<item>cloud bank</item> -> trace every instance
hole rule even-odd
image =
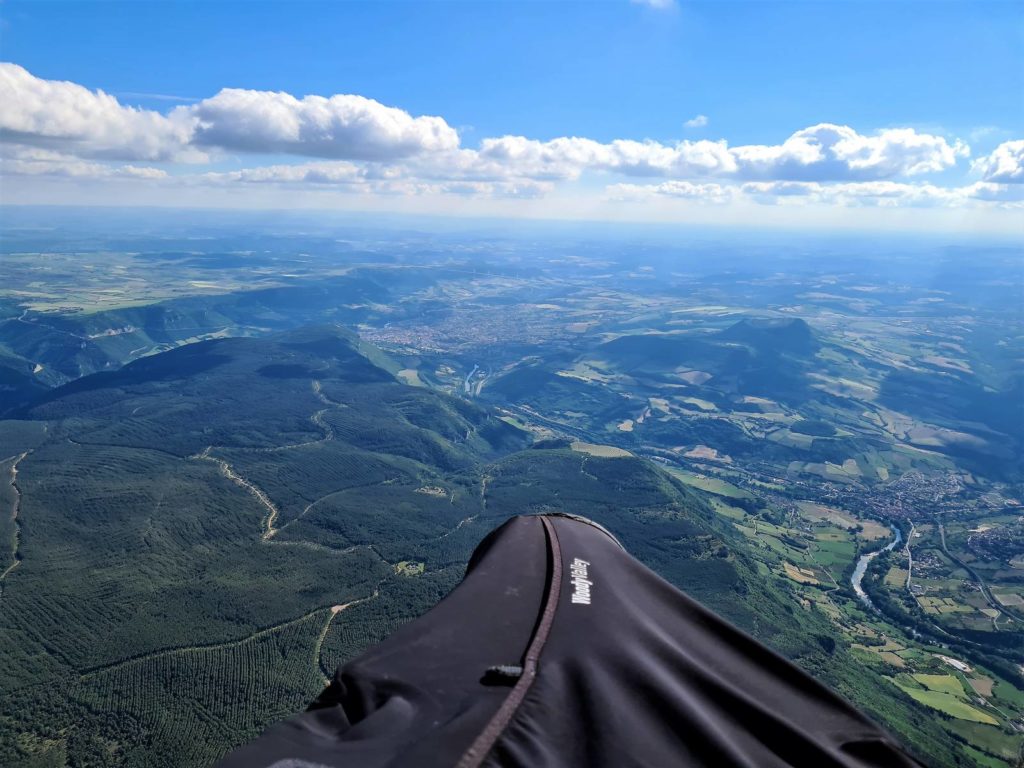
[[[603,142],[577,135],[544,140],[516,135],[485,137],[474,146],[464,146],[458,132],[440,116],[416,115],[357,94],[297,96],[281,92],[226,88],[208,98],[162,112],[123,105],[113,95],[70,82],[40,79],[14,63],[0,64],[0,171],[3,175],[144,182],[240,189],[272,186],[373,195],[458,195],[491,198],[533,198],[556,194],[596,195],[601,200],[676,200],[724,206],[736,201],[778,205],[950,207],[1020,206],[1024,179],[1024,140],[1005,142],[989,154],[970,161],[971,150],[964,141],[908,128],[887,128],[871,132],[826,122],[802,128],[775,144],[730,145],[725,139],[662,141],[630,137]],[[703,128],[709,121],[700,114],[684,125]],[[959,170],[972,176],[951,184],[944,180]]]

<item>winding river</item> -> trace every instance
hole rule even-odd
[[[464,389],[467,396],[472,394],[471,380],[472,376],[476,373],[479,368],[479,366],[475,364],[473,368],[465,378],[464,383]]]
[[[902,541],[902,535],[900,530],[893,526],[889,526],[895,535],[894,539],[882,549],[876,550],[863,555],[859,558],[851,579],[851,584],[858,597],[869,607],[875,608],[869,597],[862,587],[862,581],[868,566],[873,559],[883,552],[890,551],[898,544]]]

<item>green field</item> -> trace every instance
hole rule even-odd
[[[740,499],[750,499],[754,497],[751,493],[717,477],[697,474],[674,468],[668,470],[676,477],[688,485],[713,494],[727,498]]]
[[[902,690],[920,703],[958,719],[997,726],[1000,722],[994,717],[967,704],[960,698],[947,693],[909,688],[900,686]]]
[[[626,457],[633,456],[630,452],[613,446],[590,443],[579,441],[574,441],[571,445],[572,450],[582,453],[597,457],[605,458]]]
[[[930,691],[945,693],[962,698],[966,695],[961,683],[957,678],[951,675],[915,674],[912,677]]]

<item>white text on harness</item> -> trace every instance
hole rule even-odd
[[[591,602],[591,589],[593,582],[588,579],[588,568],[591,563],[575,557],[570,568],[573,591],[571,598],[571,603],[589,605]]]

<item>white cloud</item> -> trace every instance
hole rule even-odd
[[[527,180],[516,180],[504,182],[451,182],[440,185],[440,191],[447,194],[457,194],[478,197],[532,199],[543,197],[552,191],[554,186],[550,183]]]
[[[576,179],[585,171],[601,171],[632,176],[658,176],[670,178],[715,178],[743,180],[781,180],[836,181],[881,180],[947,170],[970,151],[961,141],[950,143],[942,137],[919,133],[912,129],[889,129],[872,136],[862,135],[847,126],[820,124],[796,132],[780,145],[749,145],[730,148],[725,141],[681,141],[671,145],[652,141],[617,140],[605,143],[578,137],[563,137],[543,142],[517,135],[482,140],[479,151],[462,150],[458,158],[446,157],[432,158],[430,162],[448,162],[461,173],[566,180]]]
[[[823,185],[813,182],[778,181],[772,182],[749,182],[742,185],[740,189],[743,193],[767,202],[773,197],[803,197],[812,195],[821,189]]]
[[[641,5],[659,10],[666,10],[676,7],[676,0],[631,0],[632,4]]]
[[[739,178],[819,181],[872,180],[942,171],[955,165],[959,158],[968,156],[969,148],[959,140],[951,144],[943,137],[919,133],[910,128],[882,130],[873,136],[860,135],[851,127],[822,123],[796,132],[780,145],[769,146],[755,145],[741,146],[730,150],[737,160]]]
[[[735,169],[735,163],[724,142],[700,141],[683,141],[671,146],[652,141],[617,140],[604,144],[587,138],[565,137],[543,142],[519,136],[506,136],[499,138],[482,140],[479,157],[527,177],[575,179],[585,170],[602,170],[636,176],[703,176],[729,173]]]
[[[115,97],[100,90],[93,91],[74,83],[39,79],[15,64],[0,64],[0,136],[4,141],[56,149],[87,158],[126,160],[171,160],[206,159],[202,150],[214,149],[255,153],[282,153],[336,159],[393,160],[423,153],[455,150],[459,144],[458,133],[439,117],[414,117],[403,111],[357,95],[311,96],[299,99],[286,93],[228,89],[198,103],[173,109],[169,114],[123,106]]]
[[[350,162],[326,162],[291,165],[285,164],[258,167],[226,172],[214,172],[203,174],[201,178],[211,181],[222,182],[289,184],[303,183],[344,185],[359,184],[365,182],[365,170]]]
[[[970,199],[1007,204],[1020,203],[1024,200],[1024,187],[1014,184],[998,183],[982,181],[959,189]]]
[[[452,150],[459,146],[458,133],[440,117],[412,117],[409,113],[357,95],[309,96],[299,99],[287,93],[236,89],[223,89],[214,97],[174,111],[195,120],[194,143],[201,146],[253,153],[283,153],[335,159],[392,160],[423,153]]]
[[[621,184],[611,185],[606,188],[607,199],[640,201],[658,198],[681,198],[710,202],[728,202],[745,198],[761,204],[778,205],[824,204],[832,206],[921,207],[964,207],[976,201],[1011,204],[1024,200],[1024,190],[1005,185],[982,182],[960,187],[942,187],[932,184],[883,181],[830,183],[791,181],[747,182],[739,185],[699,184],[682,181],[669,181],[649,185]]]
[[[433,179],[496,181],[527,179],[535,181],[574,180],[587,171],[681,179],[712,177],[746,180],[858,181],[881,180],[946,170],[969,151],[964,144],[908,128],[883,130],[874,135],[861,135],[851,127],[823,123],[796,132],[780,144],[729,147],[726,141],[681,141],[674,144],[624,139],[604,143],[582,137],[563,137],[542,141],[521,136],[484,137],[477,149],[461,148],[458,133],[440,117],[420,116],[357,95],[309,96],[300,99],[283,92],[227,89],[194,105],[177,107],[167,114],[122,106],[113,96],[70,83],[38,79],[15,64],[0,65],[0,135],[5,141],[49,148],[87,159],[141,160],[200,159],[202,149],[257,154],[291,154],[333,160],[349,160],[382,165],[408,162],[411,173]],[[986,179],[995,180],[1006,175],[996,152]],[[707,121],[702,115],[688,122],[693,125]]]
[[[1024,140],[1015,140],[1002,143],[990,154],[978,159],[972,163],[972,169],[980,173],[985,181],[1005,183],[1024,183]]]
[[[744,184],[741,191],[762,202],[771,202],[771,197],[807,197],[815,202],[846,205],[871,205],[883,207],[960,207],[972,201],[1010,202],[1020,198],[1008,186],[984,182],[958,187],[944,187],[926,183],[907,183],[887,181],[872,181],[831,184],[822,184],[815,182],[756,182]]]
[[[761,202],[773,202],[772,197],[808,198],[814,202],[847,205],[871,205],[885,207],[908,206],[934,206],[953,205],[964,202],[966,195],[962,190],[935,186],[930,184],[912,184],[888,181],[870,181],[827,184],[812,182],[756,182],[744,184],[741,191]]]
[[[735,187],[713,183],[694,183],[686,181],[667,181],[659,184],[640,185],[627,183],[611,185],[606,188],[606,197],[611,200],[643,201],[659,197],[686,199],[709,203],[725,203],[733,198]]]
[[[206,173],[196,178],[202,181],[221,184],[235,183],[330,188],[345,192],[391,195],[403,194],[410,195],[451,194],[468,196],[530,198],[539,197],[551,191],[553,184],[525,179],[511,180],[480,180],[452,178],[441,180],[420,177],[414,171],[400,166],[384,167],[361,165],[345,161],[296,164],[283,164],[231,171]]]
[[[150,160],[187,159],[191,127],[187,120],[167,117],[155,112],[121,106],[114,97],[100,90],[92,91],[75,83],[39,79],[15,64],[0,63],[0,140],[65,151],[80,157],[122,160]]]
[[[131,178],[152,180],[165,178],[169,175],[161,169],[131,165],[115,165],[84,160],[50,150],[33,147],[6,148],[0,159],[0,174],[10,174],[34,176],[47,176],[86,179],[100,179]]]
[[[226,190],[310,190],[369,195],[409,196],[452,195],[495,199],[540,197],[577,181],[578,199],[595,199],[590,176],[606,177],[605,201],[728,203],[778,205],[988,207],[1020,206],[1024,193],[1024,140],[1008,141],[970,166],[981,180],[966,186],[942,186],[930,181],[907,182],[954,168],[970,151],[964,142],[903,127],[862,134],[850,126],[822,123],[798,130],[779,144],[729,146],[727,140],[664,141],[624,139],[603,142],[575,135],[544,140],[512,135],[483,138],[476,147],[462,147],[458,132],[441,117],[418,116],[358,95],[296,97],[287,93],[226,88],[210,98],[162,112],[124,106],[112,95],[68,82],[42,80],[15,64],[0,64],[0,174],[45,179],[133,179],[140,183],[159,180],[162,188]],[[165,163],[228,161],[225,153],[257,156],[247,169],[201,173],[169,173],[137,161]],[[260,165],[260,156],[295,155],[305,159],[288,163]],[[697,114],[686,127],[705,127],[708,117]],[[567,193],[554,198],[562,205],[573,196]],[[652,183],[622,183],[644,179]]]

